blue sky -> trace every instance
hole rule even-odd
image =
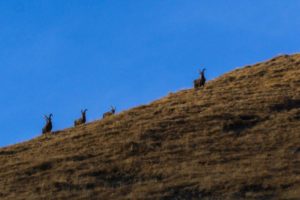
[[[220,0],[216,1],[206,0],[30,0],[26,1],[16,0],[3,1],[0,4],[0,72],[1,78],[0,91],[1,120],[0,133],[0,146],[5,146],[30,139],[40,135],[44,122],[43,115],[52,112],[54,116],[54,130],[71,127],[75,118],[79,117],[81,108],[89,108],[87,115],[89,121],[97,119],[113,104],[120,111],[150,102],[178,90],[192,87],[192,80],[197,77],[197,69],[204,65],[207,69],[207,78],[212,79],[237,67],[261,61],[282,53],[292,53],[299,52],[300,44],[300,0],[253,0],[249,1],[235,0]]]

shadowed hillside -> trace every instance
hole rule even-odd
[[[141,106],[105,119],[57,132],[53,135],[45,135],[24,143],[0,149],[0,199],[136,199],[159,199],[163,200],[176,199],[254,199],[268,200],[275,199],[296,200],[300,198],[300,54],[291,56],[281,56],[265,62],[235,70],[207,83],[204,89],[196,91],[192,89],[173,93],[148,105]]]

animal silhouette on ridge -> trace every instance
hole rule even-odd
[[[111,107],[111,111],[107,112],[103,114],[103,118],[104,118],[114,115],[116,111],[116,108],[112,106]]]
[[[78,119],[74,121],[74,126],[78,126],[86,123],[86,112],[88,111],[86,108],[85,110],[81,110],[81,116],[82,114],[81,118]]]
[[[202,71],[200,70],[199,69],[200,77],[201,78],[194,80],[194,88],[197,89],[198,89],[205,86],[206,80],[205,73],[206,69],[204,68]]]
[[[44,134],[48,133],[52,131],[52,116],[54,115],[50,114],[49,116],[45,115],[44,116],[44,117],[46,121],[46,125],[43,127],[42,132]]]

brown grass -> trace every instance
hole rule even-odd
[[[108,118],[85,125],[60,131],[53,135],[45,135],[24,143],[0,149],[0,199],[147,199],[260,199],[264,200],[273,199],[298,200],[300,196],[300,54],[291,56],[280,56],[266,62],[236,70],[208,83],[205,88],[198,91],[186,90],[171,94],[148,105],[141,106]]]

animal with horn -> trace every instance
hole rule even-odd
[[[44,116],[44,117],[46,121],[46,125],[43,127],[42,132],[44,134],[48,133],[52,131],[52,116],[54,115],[50,114],[49,116],[45,115]]]
[[[86,123],[86,112],[88,111],[86,108],[85,110],[81,110],[81,116],[82,114],[81,118],[78,119],[74,121],[74,126],[78,126]]]
[[[103,118],[104,118],[114,115],[116,111],[116,108],[112,106],[111,107],[111,111],[107,112],[103,114]]]
[[[202,71],[200,70],[199,69],[200,77],[201,78],[194,80],[194,88],[197,89],[198,89],[204,86],[206,82],[205,71],[206,71],[205,67]]]

